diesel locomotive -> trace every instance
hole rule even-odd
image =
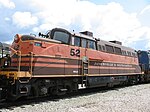
[[[24,35],[16,34],[13,42],[10,48],[11,53],[1,58],[0,71],[0,100],[10,100],[14,101],[21,97],[31,98],[36,97],[40,97],[54,95],[62,95],[68,93],[77,91],[84,88],[103,87],[101,86],[113,87],[114,85],[129,84],[134,84],[145,81],[144,80],[145,73],[141,71],[141,65],[140,67],[137,53],[134,49],[127,47],[123,46],[121,42],[117,41],[106,41],[99,39],[93,37],[93,33],[88,31],[80,32],[81,33],[69,32],[68,30],[60,28],[55,28],[50,30],[45,34],[39,33],[39,36],[33,35]]]

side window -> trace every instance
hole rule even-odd
[[[122,55],[126,56],[127,55],[126,51],[122,50]]]
[[[133,57],[137,57],[137,55],[134,51],[132,54]]]
[[[106,50],[104,45],[103,47],[102,45],[102,51],[105,51]]]
[[[89,48],[94,49],[96,49],[95,41],[93,41],[89,40],[89,44],[88,42],[89,46]]]
[[[107,52],[111,53],[115,53],[114,52],[113,46],[107,45],[106,44],[106,48]]]
[[[41,48],[42,44],[41,43],[35,42],[34,45],[36,46],[40,46]]]
[[[132,51],[131,53],[131,56],[134,57],[135,57],[135,55]]]
[[[130,56],[131,56],[131,52],[127,51],[127,55]]]
[[[116,55],[117,54],[121,54],[121,48],[118,47],[114,47]]]
[[[81,39],[78,37],[74,37],[74,44],[75,46],[79,46],[80,48],[81,44]]]
[[[88,47],[87,46],[87,40],[86,39],[82,39],[82,44],[80,45],[84,48]]]
[[[100,45],[98,45],[98,50],[101,51],[102,51],[102,46]]]

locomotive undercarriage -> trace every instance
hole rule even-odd
[[[8,79],[5,77],[4,76],[0,78],[1,79],[0,86],[0,101],[7,100],[13,101],[17,100],[17,99],[22,97],[31,98],[47,96],[54,95],[63,95],[67,93],[74,92],[78,90],[78,78],[44,78],[31,78],[33,79],[27,78],[20,78],[19,80],[15,80],[13,83],[14,80]],[[3,86],[4,85],[6,86]]]
[[[12,77],[8,78],[6,76],[2,75],[0,77],[0,101],[7,100],[13,101],[18,99],[19,98],[24,97],[28,98],[32,98],[48,96],[59,95],[63,95],[71,92],[75,92],[78,91],[79,87],[80,84],[82,88],[84,85],[86,89],[87,88],[100,87],[104,86],[107,87],[112,87],[116,85],[129,85],[136,84],[142,80],[139,80],[139,75],[127,76],[110,76],[104,77],[106,76],[100,77],[87,77],[87,79],[83,81],[83,77],[67,77],[47,78],[49,77],[41,78],[35,77],[31,78],[23,77],[18,79],[14,81]]]

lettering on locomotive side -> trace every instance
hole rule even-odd
[[[133,66],[128,64],[115,63],[101,62],[96,62],[95,61],[94,66],[103,66],[116,67],[126,67],[131,68]],[[91,62],[91,64],[92,64],[92,63]]]
[[[80,50],[78,49],[71,48],[70,50],[70,54],[71,56],[75,56],[80,57]]]

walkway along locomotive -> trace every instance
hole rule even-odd
[[[137,51],[136,53],[135,50],[121,45],[121,42],[115,41],[108,42],[94,38],[92,33],[87,31],[78,33],[72,33],[64,29],[56,28],[51,30],[46,34],[39,33],[38,37],[30,35],[24,35],[16,34],[13,42],[10,48],[11,50],[11,54],[4,57],[1,60],[5,61],[9,64],[2,64],[0,71],[0,99],[15,100],[21,97],[38,97],[50,95],[58,95],[65,94],[71,92],[78,91],[78,89],[87,88],[106,86],[111,87],[115,85],[124,84],[130,84],[137,83],[142,80],[141,75],[142,77],[141,69],[138,63]]]

